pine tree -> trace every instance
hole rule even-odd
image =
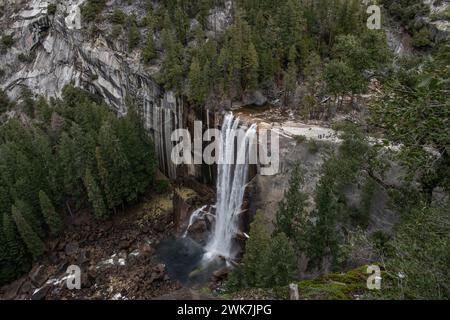
[[[175,27],[177,35],[178,40],[184,45],[186,45],[187,41],[188,34],[189,28],[189,19],[185,11],[179,5],[175,11],[175,18],[174,20],[176,23]]]
[[[39,237],[34,231],[23,217],[22,214],[14,204],[11,211],[12,217],[16,225],[18,231],[28,250],[32,255],[34,259],[38,258],[44,253],[45,249],[45,245]]]
[[[128,173],[131,171],[130,166],[116,133],[110,122],[105,122],[100,129],[98,139],[99,146],[97,147],[96,152],[97,167],[102,185],[104,189],[108,208],[113,209],[119,205],[128,197],[128,187],[130,180]]]
[[[127,201],[135,201],[139,195],[145,193],[153,181],[156,167],[153,144],[136,109],[134,105],[129,103],[127,115],[121,119],[121,121],[116,123],[116,131],[119,138],[122,149],[129,163],[130,170],[128,172],[129,182],[127,186]]]
[[[267,255],[264,259],[262,263],[264,267],[264,287],[274,287],[287,285],[291,281],[295,279],[297,271],[297,266],[295,252],[286,235],[282,232],[275,235],[270,244]]]
[[[171,28],[163,30],[162,34],[163,42],[165,50],[165,54],[162,67],[162,71],[161,75],[166,89],[171,90],[175,90],[179,91],[181,88],[181,84],[183,76],[183,64],[182,57],[183,48],[180,43],[175,40]]]
[[[258,56],[254,45],[251,41],[250,43],[247,50],[247,51],[244,62],[244,73],[246,76],[246,88],[252,90],[257,88],[258,84],[258,73],[259,69]]]
[[[292,45],[290,50],[289,53],[289,59],[288,68],[286,72],[284,74],[284,81],[286,93],[285,99],[288,100],[287,97],[292,95],[295,92],[297,84],[297,66],[296,62],[297,58],[297,51],[295,45]]]
[[[328,63],[325,69],[324,76],[328,92],[332,94],[336,98],[350,91],[354,80],[354,74],[352,69],[344,61],[333,60],[329,63]],[[341,105],[343,100],[341,99]]]
[[[130,19],[129,23],[128,32],[128,46],[130,50],[132,50],[139,44],[140,40],[140,33],[137,26],[136,18],[133,15]]]
[[[41,190],[39,193],[39,196],[42,213],[46,222],[49,227],[51,235],[55,236],[59,234],[63,228],[63,224],[61,219],[54,207],[51,201],[48,197],[45,192]]]
[[[155,59],[157,55],[156,52],[153,36],[153,34],[151,33],[149,33],[147,43],[144,49],[143,50],[143,58],[145,63],[149,63],[151,60]]]
[[[301,249],[305,249],[305,238],[304,234],[306,225],[305,208],[306,196],[301,189],[304,181],[299,163],[295,163],[292,172],[289,182],[289,189],[284,193],[284,198],[280,201],[276,218],[276,228],[275,233],[284,233],[288,238],[297,243]]]
[[[198,104],[202,102],[205,98],[204,91],[204,85],[201,68],[197,58],[194,57],[190,67],[190,70],[188,76],[188,82],[187,95],[190,102]]]
[[[322,260],[325,256],[331,256],[334,264],[338,253],[338,240],[336,235],[337,217],[339,210],[336,197],[336,172],[340,171],[335,165],[339,165],[335,157],[332,157],[324,163],[322,170],[321,177],[317,186],[315,199],[316,207],[313,215],[316,220],[315,225],[310,225],[307,229],[308,246],[307,250],[310,261],[308,268],[315,267],[320,267]]]
[[[0,259],[0,264],[3,264],[2,269],[2,274],[3,280],[9,280],[26,271],[29,267],[29,262],[27,257],[26,250],[15,225],[10,215],[7,211],[4,211],[2,218],[2,228],[1,232],[3,236],[1,243],[3,244],[3,250],[4,259]],[[1,252],[0,256],[2,256]],[[1,278],[0,282],[2,282]]]
[[[246,243],[246,250],[243,259],[243,270],[245,277],[245,282],[247,286],[256,287],[264,286],[264,279],[265,267],[263,263],[265,255],[267,255],[270,244],[270,234],[267,226],[267,222],[262,212],[258,210],[250,227],[249,238]]]
[[[84,180],[84,184],[86,188],[88,196],[89,201],[93,208],[95,217],[99,220],[105,220],[109,217],[109,213],[106,208],[102,193],[90,170],[87,168]]]

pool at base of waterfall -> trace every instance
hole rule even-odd
[[[169,238],[162,241],[161,242],[156,249],[156,256],[160,261],[166,265],[167,271],[170,278],[181,282],[186,285],[190,285],[206,283],[210,281],[215,271],[225,266],[226,264],[225,260],[218,257],[207,261],[204,258],[205,252],[204,248],[189,237],[183,237],[181,238]]]

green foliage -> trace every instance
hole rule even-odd
[[[109,217],[109,213],[106,208],[104,199],[100,188],[92,175],[91,171],[87,168],[84,180],[84,184],[86,188],[89,201],[93,208],[95,217],[99,220],[105,220]]]
[[[295,279],[297,271],[296,262],[296,256],[291,244],[285,234],[282,232],[276,234],[273,238],[269,247],[267,255],[262,262],[264,269],[263,277],[264,281],[264,287],[274,287],[286,285],[291,281]]]
[[[14,41],[12,35],[3,35],[1,39],[1,44],[6,48],[10,48],[14,43]]]
[[[165,29],[162,36],[165,50],[165,56],[163,62],[161,74],[161,81],[163,82],[166,89],[175,90],[179,92],[181,89],[181,84],[183,77],[183,55],[182,57],[183,49],[182,44],[175,40],[173,32],[171,30]]]
[[[426,26],[419,31],[414,33],[412,40],[412,45],[416,48],[423,48],[431,45],[432,41],[431,40],[431,35],[430,31]]]
[[[101,18],[101,12],[102,12],[106,5],[106,1],[104,0],[87,0],[81,7],[81,14],[83,19],[88,22],[97,21]]]
[[[1,114],[9,110],[12,106],[13,105],[5,91],[4,92],[1,88],[0,91],[0,114]]]
[[[289,181],[289,189],[285,191],[284,198],[279,203],[276,218],[276,228],[275,233],[284,233],[288,238],[297,243],[300,247],[304,242],[304,232],[306,225],[305,206],[307,198],[301,189],[304,181],[300,165],[297,161],[293,166],[291,177]]]
[[[49,3],[51,4],[48,4],[47,9],[47,11],[49,15],[53,15],[55,14],[57,9],[57,5],[53,3]]]
[[[114,24],[124,25],[126,21],[127,17],[127,15],[121,10],[116,8],[113,12],[109,17],[109,21]]]
[[[383,290],[374,296],[383,298],[394,299],[450,299],[450,274],[448,268],[450,257],[449,251],[450,239],[449,208],[447,204],[442,207],[429,207],[423,204],[413,209],[408,218],[401,224],[395,237],[390,244],[393,249],[393,254],[386,259],[386,269],[388,276],[385,280]]]
[[[50,229],[50,233],[54,236],[58,235],[62,231],[63,225],[61,218],[56,211],[51,201],[42,189],[39,193],[40,204],[43,215],[46,223]]]
[[[9,48],[11,48],[14,43],[14,40],[12,35],[7,35],[3,34],[1,39],[0,46],[0,54],[2,54],[6,53]]]
[[[246,251],[243,260],[243,264],[237,268],[232,272],[226,285],[229,291],[235,291],[242,288],[254,287],[265,288],[275,286],[284,285],[295,278],[296,274],[296,259],[294,251],[288,239],[284,233],[280,232],[271,239],[270,234],[267,228],[267,223],[262,213],[258,210],[250,227],[250,237],[246,244]]]
[[[118,118],[105,106],[99,98],[86,91],[70,86],[63,88],[62,99],[52,99],[49,104],[44,98],[35,99],[29,91],[25,90],[22,95],[22,100],[15,108],[22,111],[28,110],[31,121],[25,125],[16,117],[0,125],[0,211],[2,215],[2,237],[6,239],[4,256],[5,260],[0,263],[0,278],[11,279],[27,270],[29,259],[23,241],[34,256],[38,256],[40,251],[39,242],[31,248],[31,239],[36,237],[44,239],[45,235],[43,225],[48,225],[51,234],[55,234],[63,228],[58,213],[65,211],[73,216],[90,201],[96,218],[105,219],[119,206],[134,201],[153,186],[156,163],[152,142],[133,104],[128,105],[128,115]],[[14,220],[19,226],[11,227],[9,213],[13,203],[16,211]],[[27,240],[22,240],[17,229]]]
[[[32,54],[28,53],[29,54],[25,53],[20,53],[17,57],[20,62],[24,63],[28,63],[32,62],[34,58]]]
[[[246,250],[243,259],[243,272],[246,286],[255,287],[263,287],[265,283],[264,282],[265,271],[263,261],[267,254],[270,246],[270,234],[267,226],[267,222],[262,212],[258,211],[255,216],[253,221],[250,226],[249,238],[246,244]]]
[[[153,37],[153,35],[151,32],[148,36],[147,43],[142,52],[143,58],[145,63],[149,63],[150,62],[157,57],[157,54]]]
[[[26,249],[21,239],[16,226],[9,213],[2,207],[3,214],[1,223],[0,236],[0,257],[3,259],[0,259],[0,283],[5,283],[27,271],[30,266],[30,262],[27,256]]]
[[[154,189],[156,193],[161,194],[165,194],[169,192],[171,188],[170,182],[167,180],[158,180],[155,182],[155,186]]]
[[[450,159],[448,151],[450,146],[450,137],[448,133],[448,120],[450,113],[448,106],[448,82],[450,71],[448,65],[450,42],[441,45],[440,49],[432,56],[426,57],[422,62],[415,59],[408,61],[403,60],[399,70],[384,84],[383,91],[371,105],[371,124],[383,130],[387,138],[394,143],[400,143],[403,145],[397,158],[410,170],[408,178],[419,177],[424,192],[430,196],[433,189],[438,185],[450,191],[450,181],[448,177]],[[423,147],[430,147],[439,153],[434,156]]]
[[[411,28],[412,23],[416,20],[417,17],[423,16],[428,14],[430,9],[429,6],[420,0],[384,0],[380,2],[388,9],[389,14],[396,18],[404,24],[407,28]]]
[[[307,254],[310,259],[309,268],[314,267],[320,267],[324,257],[331,257],[334,265],[338,254],[338,239],[336,230],[338,217],[338,202],[336,194],[336,176],[335,159],[332,157],[323,165],[320,179],[316,191],[315,199],[316,207],[313,216],[316,220],[315,224],[308,228],[308,243]]]
[[[45,251],[45,247],[43,242],[27,222],[22,215],[22,214],[17,207],[13,205],[11,211],[12,217],[16,225],[18,231],[28,250],[33,257],[35,259],[39,258]]]
[[[198,59],[194,58],[191,64],[188,76],[188,82],[187,95],[190,102],[195,103],[202,103],[205,98],[205,80],[202,73],[202,70],[198,61]]]
[[[130,50],[133,50],[139,44],[140,40],[140,33],[138,29],[136,20],[134,16],[130,18],[128,25],[128,46]]]

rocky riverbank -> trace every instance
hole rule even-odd
[[[103,222],[95,221],[90,212],[79,212],[73,219],[69,218],[65,233],[59,237],[48,241],[46,255],[34,264],[30,272],[12,283],[0,288],[0,299],[111,299],[115,300],[136,299],[152,299],[156,297],[166,295],[183,288],[181,283],[169,277],[167,267],[158,258],[155,252],[160,241],[178,232],[176,227],[177,219],[173,205],[184,202],[184,206],[188,211],[191,203],[193,208],[200,199],[205,197],[188,188],[177,188],[171,193],[149,196],[137,204],[116,215],[111,221]],[[81,289],[69,290],[67,286],[68,275],[67,270],[72,264],[81,268]]]

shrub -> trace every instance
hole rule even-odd
[[[155,183],[155,188],[154,186],[155,192],[156,192],[160,194],[164,194],[169,192],[171,186],[169,181],[167,180],[157,180]]]
[[[119,9],[115,9],[111,15],[109,17],[109,21],[114,24],[116,24],[123,25],[125,22],[127,16],[126,15],[123,11]]]
[[[98,20],[101,16],[100,14],[103,10],[106,4],[106,0],[88,0],[81,8],[81,12],[83,19],[89,22],[96,20]]]
[[[412,40],[412,45],[417,48],[423,48],[431,45],[431,36],[430,32],[428,28],[424,27],[419,31],[414,34]]]
[[[56,12],[57,8],[56,4],[51,4],[53,3],[49,4],[48,3],[47,10],[48,14],[50,15],[54,15]]]

